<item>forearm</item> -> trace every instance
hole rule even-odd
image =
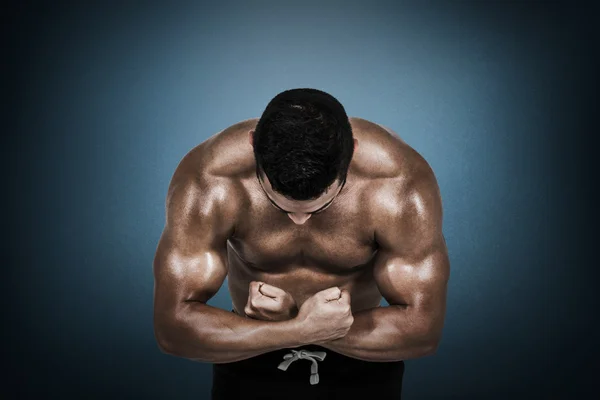
[[[421,357],[431,354],[437,346],[437,341],[428,329],[424,328],[423,320],[412,314],[408,307],[397,306],[377,307],[361,311],[354,314],[354,323],[345,337],[324,343],[319,343],[319,345],[344,355],[367,361],[382,362],[402,360]]]
[[[301,344],[299,340],[298,327],[294,319],[289,319],[285,321],[264,321],[242,317],[236,314],[198,302],[185,302],[176,313],[175,317],[164,318],[163,322],[158,325],[157,336],[160,346],[166,353],[199,361],[215,363],[224,363],[237,361],[253,357],[257,355],[283,348],[297,347]]]

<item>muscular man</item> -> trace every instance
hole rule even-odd
[[[160,348],[168,354],[213,364],[213,399],[345,398],[351,395],[370,395],[380,399],[400,399],[405,360],[430,355],[436,350],[443,329],[449,262],[442,230],[442,203],[434,174],[424,159],[390,130],[361,118],[348,118],[342,105],[329,94],[315,89],[294,89],[282,92],[270,101],[260,119],[246,120],[229,127],[192,149],[181,161],[172,178],[167,197],[166,224],[155,256],[155,334]],[[223,310],[206,304],[219,289],[227,276],[234,310]],[[380,307],[382,296],[390,306]]]

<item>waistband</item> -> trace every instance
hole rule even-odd
[[[270,380],[274,379],[296,381],[300,380],[309,381],[313,385],[317,384],[322,378],[326,378],[329,382],[337,381],[347,383],[352,379],[374,381],[382,381],[401,378],[404,371],[404,361],[384,362],[378,362],[366,361],[344,355],[317,345],[310,344],[296,348],[286,348],[261,354],[257,356],[235,362],[214,364],[214,371],[255,380]]]

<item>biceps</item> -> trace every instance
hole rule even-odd
[[[446,288],[449,272],[449,264],[445,246],[441,245],[434,248],[418,259],[404,257],[394,253],[385,251],[379,254],[374,267],[374,276],[379,289],[382,295],[390,305],[406,305],[423,310],[430,310],[438,308],[445,304]]]
[[[160,241],[154,263],[155,287],[155,303],[167,306],[173,306],[185,301],[193,301],[206,302],[215,295],[222,285],[227,274],[226,253],[226,244],[220,247],[198,244],[193,251],[188,249],[189,245],[164,234]]]

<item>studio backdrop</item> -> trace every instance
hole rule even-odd
[[[324,90],[339,99],[348,113],[390,127],[429,162],[438,179],[444,207],[443,229],[449,251],[451,267],[444,335],[436,355],[406,362],[405,399],[455,398],[468,399],[540,398],[581,393],[592,383],[587,365],[593,358],[593,276],[587,207],[591,203],[585,166],[587,98],[592,82],[590,12],[560,3],[327,1],[319,2],[188,2],[168,3],[136,2],[58,5],[54,4],[19,5],[6,16],[8,85],[12,105],[4,148],[6,239],[4,307],[9,323],[3,328],[4,352],[11,364],[6,386],[13,393],[88,398],[209,398],[211,366],[160,353],[153,335],[153,258],[165,221],[165,201],[169,181],[180,160],[190,149],[235,122],[260,116],[271,97],[288,88],[309,87]],[[208,304],[230,310],[231,303],[226,284]]]

